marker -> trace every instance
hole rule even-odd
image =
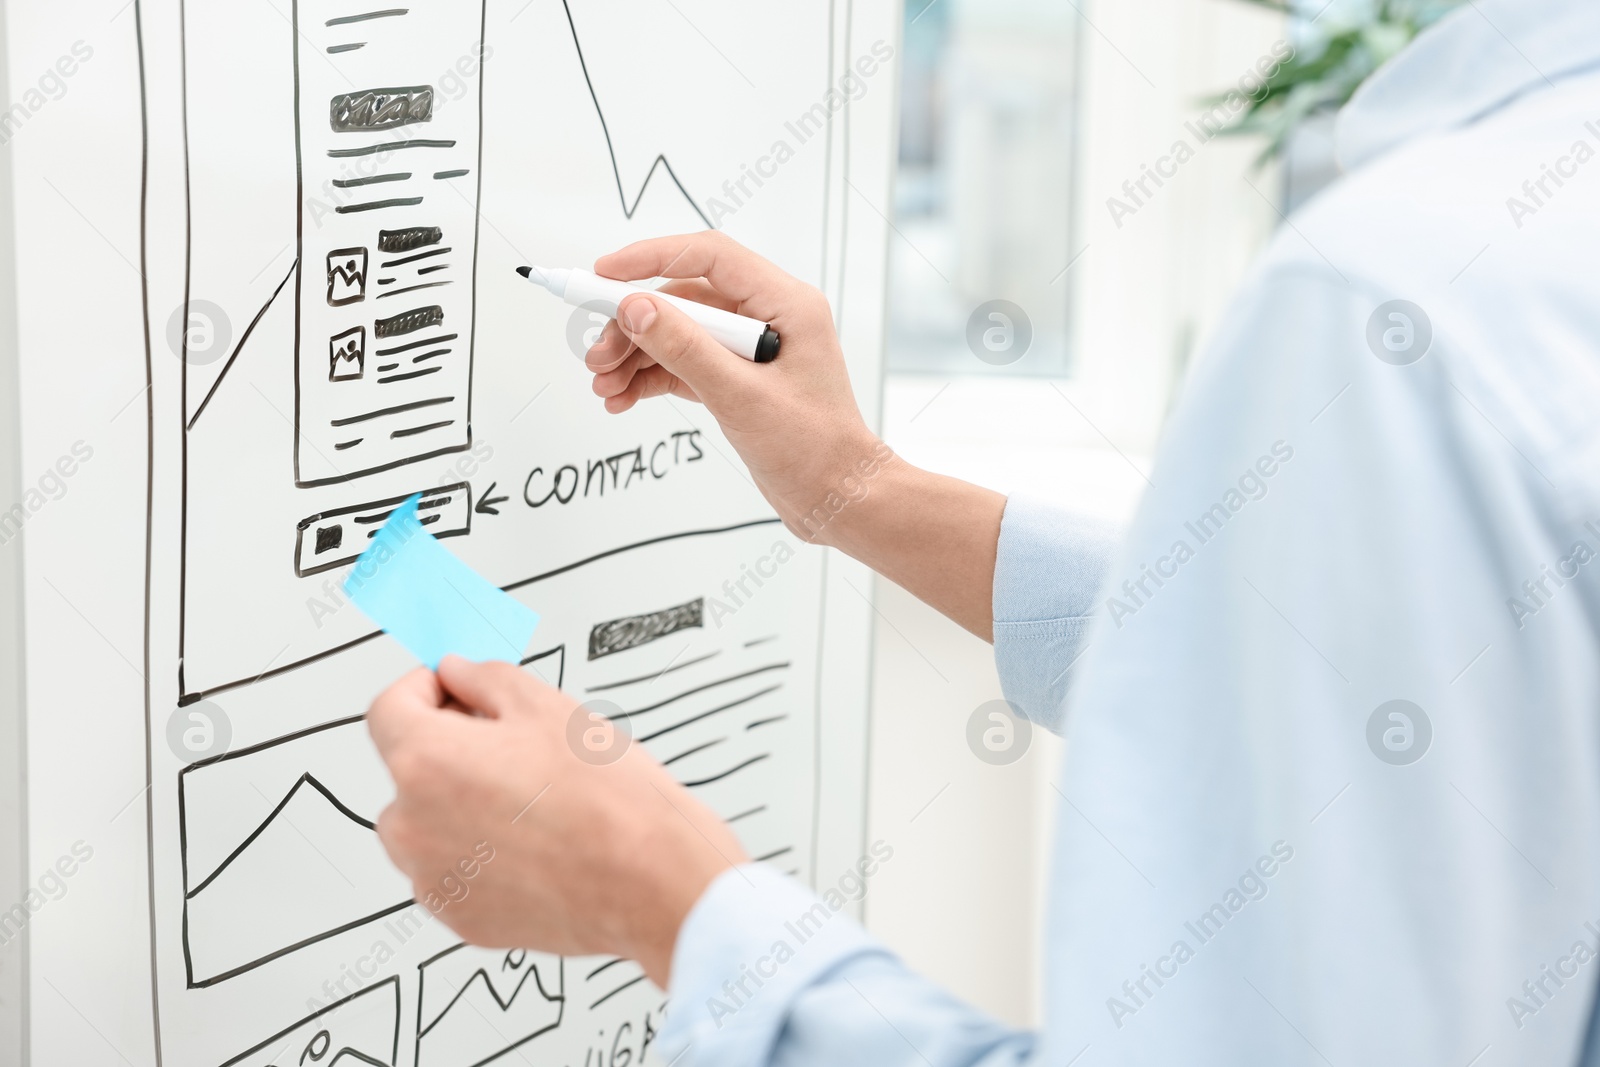
[[[696,322],[724,347],[755,363],[769,363],[777,358],[782,340],[769,324],[704,304],[625,282],[600,277],[587,270],[523,266],[516,269],[522,277],[542,287],[572,306],[589,308],[615,318],[621,302],[633,294],[644,293],[672,304]]]

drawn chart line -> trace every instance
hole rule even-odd
[[[244,332],[227,361],[186,427],[186,431],[192,431],[206,408],[228,374],[257,326],[276,301],[288,282],[294,275],[299,265],[299,261],[296,257],[289,270],[272,294],[262,306]]]
[[[218,878],[230,865],[274,823],[304,785],[309,785],[320,793],[344,816],[367,830],[375,830],[375,824],[363,818],[343,803],[313,775],[306,771],[296,782],[261,823],[223,861],[218,868],[193,889],[186,893],[187,899],[192,899]]]
[[[480,968],[473,972],[450,1000],[418,1034],[426,1037],[469,991],[479,979],[500,1009],[505,1012],[515,1003],[531,978],[540,996],[548,1003],[559,1003],[565,1000],[564,995],[552,995],[544,987],[537,963],[531,963],[507,998],[502,999],[489,977],[486,969]]]
[[[607,147],[623,212],[627,219],[632,219],[657,169],[664,168],[677,189],[709,229],[717,229],[679,178],[664,154],[657,155],[631,206],[628,203],[612,138],[605,115],[587,65],[586,59],[568,0],[562,0],[564,9],[584,79],[598,116]]]

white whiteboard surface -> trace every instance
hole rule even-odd
[[[342,0],[96,0],[68,5],[5,4],[4,62],[10,101],[24,106],[0,147],[15,202],[0,283],[15,266],[17,396],[1,409],[19,442],[0,441],[7,487],[25,504],[21,534],[0,547],[0,574],[20,575],[24,709],[23,758],[0,782],[26,799],[0,839],[5,908],[30,901],[20,936],[0,946],[0,1059],[40,1065],[501,1064],[635,1063],[666,1002],[631,963],[471,949],[414,903],[366,827],[391,793],[358,716],[409,660],[333,592],[369,528],[397,498],[423,491],[449,548],[544,616],[526,668],[580,696],[608,699],[633,713],[640,740],[740,832],[749,851],[804,879],[830,881],[862,851],[870,588],[861,569],[787,536],[704,411],[676,400],[606,417],[567,338],[588,325],[513,275],[521,263],[584,264],[632,239],[703,228],[708,219],[830,294],[866,411],[878,409],[884,257],[897,67],[899,7],[832,0],[754,7],[731,0],[491,0],[388,8]],[[199,763],[168,740],[196,711],[222,712],[229,744]],[[613,649],[596,628],[641,614],[674,621],[658,639]]]

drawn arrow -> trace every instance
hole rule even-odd
[[[493,505],[508,501],[509,497],[504,496],[496,497],[491,496],[498,484],[493,482],[474,508],[475,513],[481,514],[496,515],[500,514],[499,509]]]

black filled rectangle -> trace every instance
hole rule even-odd
[[[589,641],[588,656],[589,661],[645,645],[680,631],[704,626],[704,597],[693,601],[645,614],[604,622],[592,628]]]

